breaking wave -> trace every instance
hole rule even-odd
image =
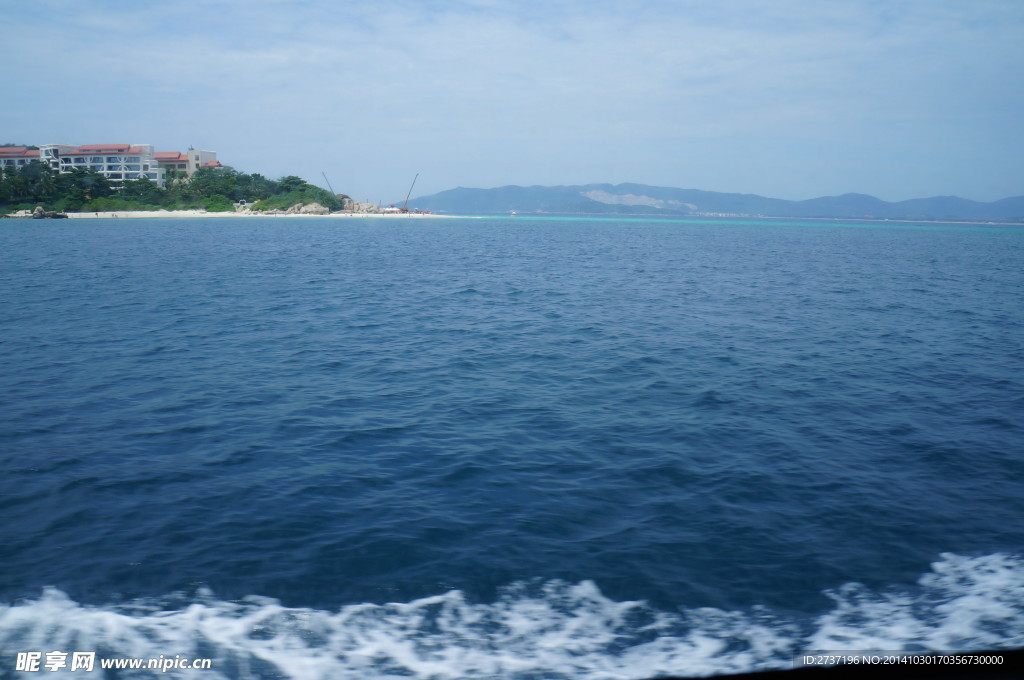
[[[701,675],[790,667],[795,654],[820,650],[958,651],[1024,646],[1024,559],[1002,554],[972,557],[944,553],[914,588],[877,592],[852,583],[828,593],[835,606],[815,617],[800,619],[759,607],[741,612],[699,607],[660,612],[642,602],[609,600],[590,580],[574,584],[558,581],[512,584],[492,603],[473,603],[458,590],[405,603],[347,605],[335,611],[287,607],[272,599],[255,596],[236,602],[217,600],[207,591],[184,600],[180,596],[101,607],[76,603],[56,589],[48,589],[38,598],[0,607],[0,644],[9,670],[18,651],[95,650],[98,657],[212,658],[212,671],[202,671],[203,678],[265,679],[409,678],[439,680],[467,678],[619,680],[668,674]],[[140,671],[131,677],[197,677],[194,671]]]

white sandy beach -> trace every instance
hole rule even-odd
[[[174,211],[161,210],[157,211],[116,211],[106,212],[66,213],[70,219],[125,218],[129,219],[142,218],[255,218],[270,217],[311,218],[461,218],[466,216],[443,215],[420,213],[371,213],[337,212],[324,215],[277,212],[210,212],[199,210],[184,210]]]

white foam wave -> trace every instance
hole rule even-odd
[[[240,602],[221,601],[204,592],[178,609],[147,601],[108,607],[82,605],[49,588],[37,599],[0,607],[0,647],[5,668],[13,668],[16,651],[97,651],[99,657],[213,658],[213,671],[201,671],[203,678],[286,678],[300,680],[351,678],[388,678],[444,680],[451,678],[577,678],[603,680],[652,677],[660,674],[703,675],[790,666],[793,655],[810,650],[962,650],[1024,646],[1024,560],[1002,554],[972,557],[944,554],[913,591],[876,593],[851,583],[830,594],[836,607],[816,618],[798,622],[761,608],[739,613],[707,608],[657,611],[640,602],[616,602],[604,596],[592,582],[513,585],[494,603],[471,603],[458,591],[405,603],[350,605],[335,611],[285,607],[270,598],[252,597]],[[130,677],[198,677],[198,671],[137,672]]]

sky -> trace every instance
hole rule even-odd
[[[295,174],[363,202],[402,201],[416,173],[415,197],[453,188],[626,182],[797,199],[857,192],[892,201],[948,194],[985,202],[1024,194],[1024,3],[1020,0],[182,0],[0,0],[4,54],[0,68],[0,143],[151,143],[161,150],[211,149],[225,165],[274,178]]]

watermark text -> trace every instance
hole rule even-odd
[[[125,658],[97,657],[95,652],[74,651],[70,652],[62,651],[25,651],[16,653],[15,671],[27,672],[92,671],[96,669],[140,670],[142,669],[166,672],[173,670],[208,670],[212,668],[212,660],[208,658],[190,658],[177,655],[173,657]]]

